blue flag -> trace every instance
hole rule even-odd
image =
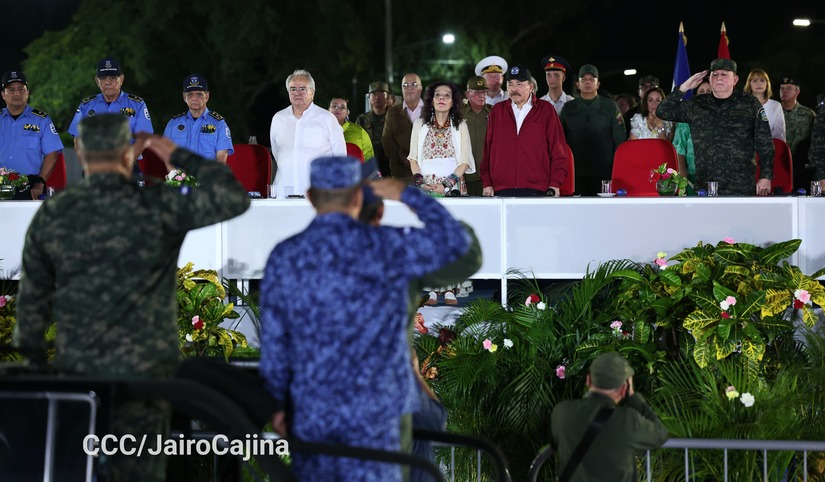
[[[682,24],[680,24],[680,29],[678,33],[678,40],[676,57],[673,76],[673,88],[678,87],[691,76],[689,65],[686,48],[686,38],[685,38]],[[683,98],[690,98],[692,95],[692,91],[689,91]]]

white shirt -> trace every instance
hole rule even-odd
[[[328,111],[312,103],[299,119],[294,116],[291,105],[276,113],[272,119],[270,133],[272,151],[277,163],[277,173],[275,179],[277,198],[285,198],[288,194],[305,195],[309,187],[310,175],[310,163],[318,157],[335,155],[346,156],[346,147],[342,129],[334,115]]]
[[[517,134],[519,133],[524,119],[532,108],[532,95],[520,109],[515,102],[511,102],[512,107],[516,122],[517,128]]]
[[[540,99],[550,102],[554,107],[557,113],[560,114],[565,103],[573,100],[574,98],[573,96],[569,95],[564,92],[563,91],[558,101],[553,101],[549,94],[549,93],[541,97]]]
[[[508,95],[506,91],[502,90],[495,97],[491,97],[485,93],[486,104],[490,105],[494,105],[498,103],[508,99]]]
[[[784,141],[786,138],[786,128],[784,115],[781,103],[770,98],[763,106],[767,115],[769,124],[770,125],[772,137],[780,139]]]
[[[403,107],[404,111],[407,115],[409,117],[410,121],[414,123],[418,119],[421,117],[421,113],[422,107],[423,102],[419,98],[419,100],[415,109],[410,109],[405,100],[403,103]]]

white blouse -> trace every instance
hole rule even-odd
[[[665,138],[669,138],[670,134],[673,130],[673,122],[668,121],[664,121],[661,130],[657,129],[651,130],[648,125],[646,117],[643,117],[641,113],[636,113],[631,119],[631,134],[636,136],[639,139],[660,138],[660,133],[664,133]]]

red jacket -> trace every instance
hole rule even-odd
[[[484,187],[493,187],[495,191],[513,188],[528,188],[544,191],[551,186],[560,188],[567,178],[569,161],[567,145],[562,127],[554,107],[548,102],[538,99],[532,95],[532,107],[523,121],[520,133],[516,133],[516,123],[511,99],[495,104],[489,116],[482,162],[480,166],[480,177]]]

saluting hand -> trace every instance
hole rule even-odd
[[[144,132],[139,132],[135,134],[135,142],[132,147],[135,153],[143,152],[147,148],[153,151],[164,163],[168,172],[176,168],[170,163],[171,154],[179,147],[171,140],[164,137]]]
[[[704,78],[708,75],[708,70],[705,70],[694,74],[681,84],[679,88],[680,92],[685,93],[699,86]]]
[[[407,186],[407,184],[399,180],[389,179],[380,179],[369,182],[371,186],[375,195],[383,199],[400,201],[402,193]]]

